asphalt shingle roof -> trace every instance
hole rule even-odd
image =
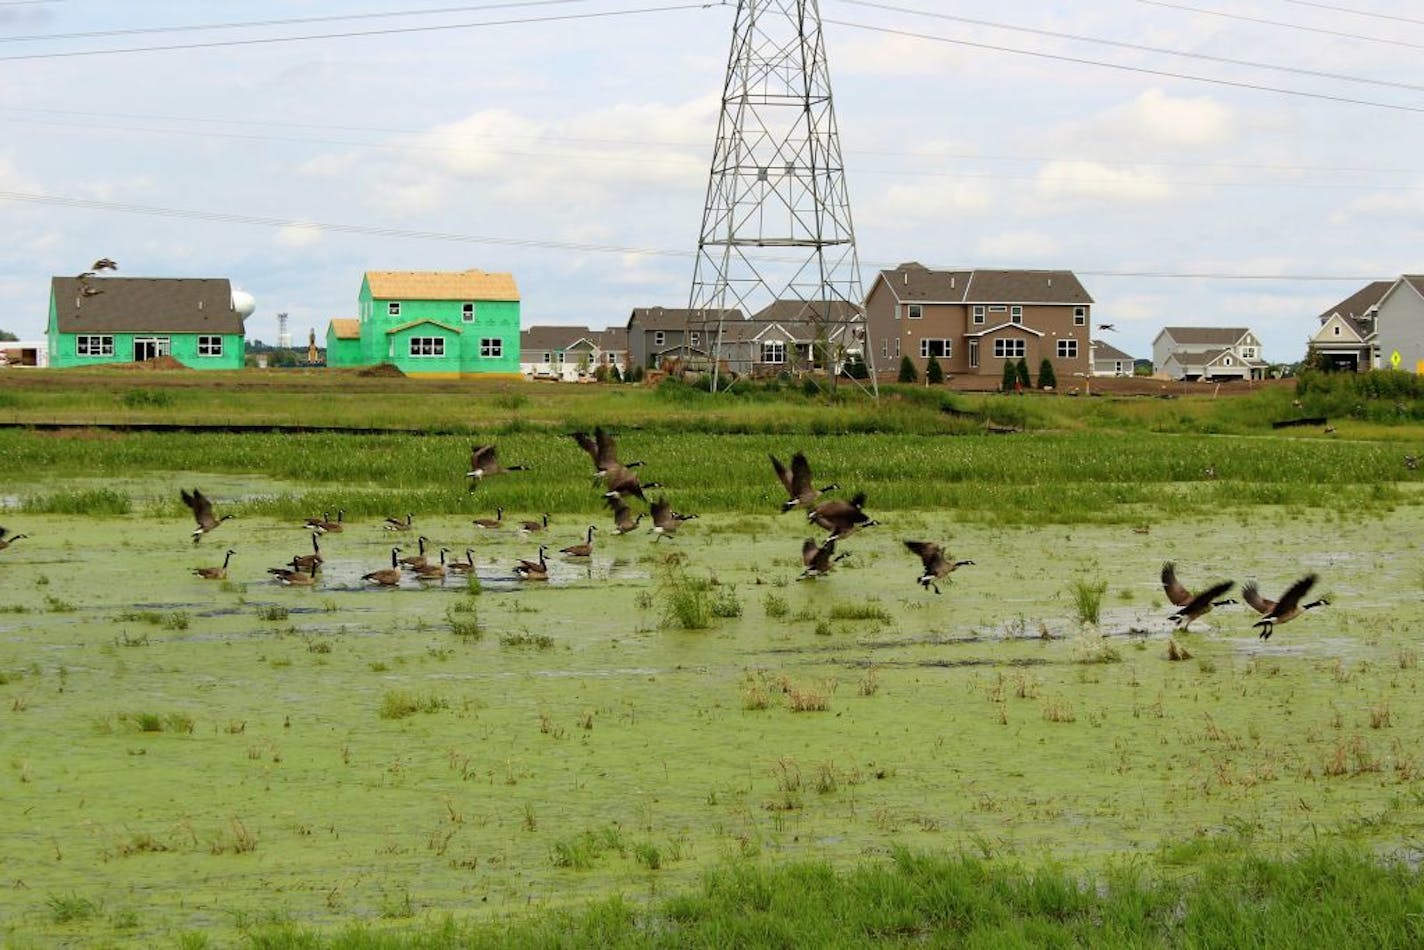
[[[71,277],[54,277],[52,281],[52,294],[56,311],[58,331],[64,333],[110,333],[117,332],[239,334],[244,332],[243,317],[233,308],[231,282],[225,278],[94,278],[84,281]],[[85,297],[81,291],[85,285],[101,292]]]

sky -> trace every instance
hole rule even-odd
[[[243,0],[0,0],[0,299],[0,327],[32,340],[43,335],[51,276],[76,274],[104,255],[120,262],[120,277],[227,277],[258,300],[247,338],[276,342],[276,313],[286,312],[297,343],[335,317],[354,317],[363,271],[480,269],[513,272],[522,293],[523,324],[623,325],[634,307],[688,305],[736,4],[669,0]],[[1071,3],[952,0],[819,0],[863,287],[881,270],[909,260],[938,268],[1060,268],[1074,271],[1092,296],[1097,336],[1141,358],[1163,326],[1242,326],[1256,331],[1269,361],[1299,360],[1319,314],[1370,281],[1424,271],[1424,12],[1415,0],[1084,0]]]

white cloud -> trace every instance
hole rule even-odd
[[[307,248],[324,242],[324,235],[321,230],[315,227],[294,224],[282,227],[275,234],[273,240],[279,247],[294,248]]]
[[[1019,230],[983,236],[976,246],[977,253],[988,258],[1015,263],[1020,266],[1042,266],[1051,259],[1059,257],[1063,251],[1061,243],[1049,235],[1037,231]]]
[[[866,76],[899,77],[940,75],[962,71],[966,58],[946,44],[930,42],[909,37],[893,35],[882,35],[872,39],[839,44],[827,54],[833,78],[844,76]]]
[[[1039,172],[1036,183],[1036,191],[1042,198],[1079,198],[1128,202],[1159,202],[1171,199],[1175,195],[1172,186],[1158,170],[1145,167],[1111,166],[1091,161],[1067,160],[1049,162]]]

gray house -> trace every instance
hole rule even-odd
[[[1179,380],[1263,379],[1269,365],[1261,358],[1260,340],[1248,328],[1187,327],[1166,327],[1153,340],[1153,361],[1159,376]]]
[[[1320,327],[1310,336],[1309,345],[1324,357],[1333,369],[1365,372],[1380,365],[1380,356],[1377,341],[1377,322],[1379,306],[1386,293],[1392,289],[1396,281],[1374,281],[1318,316]]]
[[[1404,275],[1395,280],[1379,300],[1375,308],[1376,337],[1373,345],[1379,358],[1374,365],[1383,369],[1395,368],[1424,374],[1424,275]]]
[[[627,338],[628,366],[658,369],[666,358],[706,359],[709,352],[706,327],[709,322],[715,332],[717,315],[709,311],[696,311],[685,308],[646,307],[633,309],[626,326]],[[741,310],[726,311],[725,323],[729,324],[744,319]]]
[[[1092,340],[1089,346],[1092,364],[1092,375],[1096,377],[1120,377],[1135,375],[1135,358],[1121,350],[1101,340]]]

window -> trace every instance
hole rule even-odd
[[[896,341],[895,354],[895,358],[898,359],[901,357],[901,345],[900,340],[897,336]]]
[[[922,306],[917,304],[909,304],[907,307],[907,318],[912,319],[922,319]]]
[[[996,339],[994,343],[994,358],[1024,358],[1026,351],[1024,339]]]
[[[462,321],[465,323],[475,323],[476,317],[475,304],[471,302],[462,303]]]
[[[221,336],[202,335],[198,336],[198,357],[221,357],[223,353],[223,340]]]
[[[480,342],[480,356],[483,358],[502,358],[502,339],[498,338],[482,338]]]
[[[1075,339],[1061,339],[1057,341],[1057,356],[1060,358],[1065,358],[1069,359],[1078,357],[1078,341]]]
[[[564,351],[556,351],[555,356],[555,361],[557,365],[562,366],[566,360],[566,355]]]
[[[1333,333],[1335,336],[1339,336],[1341,332],[1341,329],[1338,325],[1333,328]]]
[[[990,305],[988,308],[989,312],[998,313],[1008,312],[1008,305]]]
[[[1242,359],[1247,360],[1255,359],[1257,354],[1256,348],[1252,346],[1244,346],[1240,348],[1240,355]]]
[[[700,333],[694,330],[690,335],[689,341],[691,346],[698,346],[700,341]]]
[[[664,331],[655,331],[653,337],[654,346],[660,347],[665,345],[666,336]]]
[[[620,351],[605,351],[604,356],[604,360],[607,365],[615,365],[621,363],[622,355]]]
[[[436,358],[445,356],[445,339],[441,337],[410,337],[409,342],[409,355],[413,358]]]
[[[888,341],[882,338],[882,359],[888,359]]]
[[[1229,366],[1233,365],[1233,361],[1231,357],[1228,356],[1223,359],[1223,365]]]
[[[94,357],[114,355],[114,341],[112,336],[81,335],[76,337],[76,355]]]
[[[541,362],[547,364],[551,362],[552,353],[546,351],[542,353],[542,358]]]
[[[975,368],[979,367],[979,340],[975,339],[968,340],[968,358],[970,367]]]
[[[972,319],[974,324],[979,324],[981,325],[985,323],[985,307],[982,305],[974,305],[972,312]]]
[[[920,340],[920,358],[934,357],[939,358],[948,358],[952,356],[952,340],[946,339],[932,339],[926,338]]]
[[[762,343],[762,362],[769,364],[783,364],[785,361],[785,345],[783,341],[767,341]]]
[[[1084,306],[1075,306],[1073,312],[1073,322],[1075,326],[1082,326],[1086,325],[1087,315],[1087,308]]]
[[[1020,305],[1013,305],[1010,310],[1011,322],[1018,324],[1023,324],[1023,307]]]
[[[401,312],[401,304],[397,301],[392,301],[387,304],[388,315],[394,317],[400,316]]]

